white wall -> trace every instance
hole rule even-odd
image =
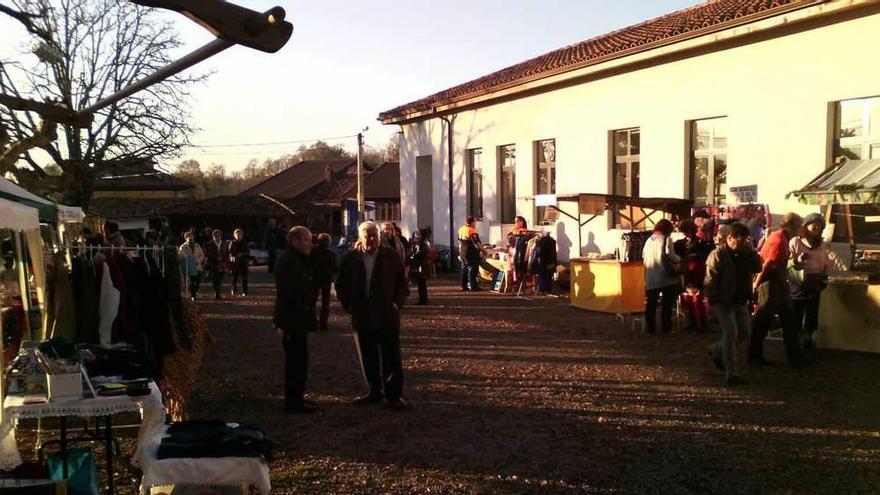
[[[464,168],[467,148],[483,148],[485,220],[479,225],[482,238],[489,239],[489,225],[498,220],[497,169],[496,147],[510,143],[517,145],[517,198],[534,195],[534,141],[556,138],[557,160],[557,194],[586,192],[607,193],[609,168],[608,133],[614,129],[641,127],[641,195],[645,197],[686,197],[687,156],[686,123],[691,120],[721,116],[728,116],[728,186],[758,184],[759,202],[769,203],[773,214],[791,210],[805,213],[816,209],[785,199],[786,193],[801,187],[827,167],[829,102],[880,95],[880,64],[876,63],[876,47],[880,46],[880,15],[873,15],[782,37],[664,64],[549,92],[459,113],[454,122],[454,204],[456,224],[463,222],[466,211]],[[415,156],[434,156],[434,206],[435,244],[448,245],[448,196],[446,170],[446,124],[436,117],[403,126],[401,145],[402,222],[407,230],[415,227]],[[613,249],[613,236],[606,233],[607,222],[599,217],[582,231],[584,245],[591,230],[604,250]],[[563,226],[572,244],[571,256],[577,256],[577,224],[569,219]],[[532,202],[519,198],[516,211],[534,223]],[[576,205],[569,203],[561,206],[575,213]]]

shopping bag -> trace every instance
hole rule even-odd
[[[99,495],[97,465],[90,449],[86,448],[78,448],[76,449],[68,449],[67,459],[68,475],[68,495]],[[63,480],[63,468],[62,455],[58,453],[51,456],[47,459],[50,475],[53,480]]]

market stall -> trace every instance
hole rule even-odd
[[[46,281],[40,232],[40,227],[37,210],[20,204],[0,199],[0,247],[3,257],[3,270],[0,277],[0,312],[5,327],[4,350],[10,349],[7,354],[17,352],[17,343],[24,339],[40,338],[42,332],[40,315],[41,305],[45,298]]]
[[[822,293],[819,327],[816,337],[816,345],[825,348],[880,353],[880,159],[869,160],[847,160],[827,170],[802,188],[789,194],[805,204],[823,206],[827,225],[826,237],[836,240],[845,240],[848,248],[840,257],[846,260],[840,273],[831,274],[827,288]]]
[[[0,320],[0,347],[4,352],[0,352],[0,401],[6,396],[5,385],[6,381],[3,372],[8,361],[8,354],[17,354],[17,348],[24,335],[29,333],[29,322],[27,317],[12,319],[12,315],[26,315],[25,302],[30,303],[29,298],[21,296],[28,293],[28,278],[21,243],[22,233],[39,229],[38,213],[35,209],[0,199],[0,230],[7,232],[11,238],[14,249],[13,263],[4,262],[4,270],[0,277],[3,295],[0,310],[4,316]],[[8,423],[8,419],[0,407],[0,468],[18,463],[19,459],[14,437],[5,433],[2,426]],[[7,348],[16,350],[15,352],[5,353]],[[20,306],[16,299],[21,301]]]
[[[576,307],[593,311],[616,314],[628,314],[644,311],[645,297],[644,265],[641,261],[641,248],[650,232],[647,228],[666,216],[684,219],[689,213],[693,201],[673,198],[643,198],[601,194],[579,193],[559,196],[549,203],[545,201],[542,205],[553,209],[578,223],[578,253],[583,251],[583,227],[599,217],[604,218],[607,211],[613,212],[630,231],[622,235],[616,254],[587,256],[571,258],[571,304]],[[558,206],[556,203],[576,203],[577,212],[572,213]]]

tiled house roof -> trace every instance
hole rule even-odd
[[[87,212],[93,215],[114,220],[126,220],[144,218],[150,218],[164,215],[167,210],[193,202],[193,199],[180,198],[133,199],[129,198],[93,198]]]
[[[786,11],[819,3],[819,0],[711,0],[704,3],[596,37],[582,42],[567,46],[418,100],[381,113],[378,119],[383,121],[402,117],[408,114],[430,110],[436,106],[490,93],[523,83],[560,73],[581,68],[613,58],[627,55],[677,41],[682,38],[689,37],[724,28],[733,23],[746,22],[779,14]]]
[[[400,171],[399,162],[385,162],[364,178],[364,190],[365,200],[400,200]],[[345,193],[345,198],[356,198],[357,192],[356,181]]]
[[[94,191],[183,191],[195,188],[193,184],[161,171],[155,171],[153,172],[130,175],[114,175],[96,178],[94,184]]]
[[[295,198],[328,180],[328,173],[332,176],[336,176],[340,171],[356,166],[356,160],[350,159],[341,159],[339,160],[313,160],[300,162],[244,191],[241,195],[255,195],[264,194],[278,198]]]

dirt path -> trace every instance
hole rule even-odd
[[[270,465],[275,493],[877,493],[880,489],[880,357],[845,353],[823,353],[815,367],[796,372],[781,364],[768,368],[746,370],[747,386],[729,389],[706,357],[705,348],[715,336],[683,333],[654,337],[638,336],[608,317],[579,311],[558,300],[524,301],[489,293],[460,293],[452,281],[432,282],[430,306],[405,308],[403,340],[405,395],[414,409],[399,414],[382,407],[362,408],[347,403],[364,391],[347,318],[335,304],[329,333],[311,334],[310,398],[321,406],[322,415],[294,416],[282,414],[283,355],[270,318],[274,292],[264,271],[255,273],[251,298],[201,303],[214,341],[206,357],[192,404],[192,416],[248,422],[262,426],[276,443],[276,460]],[[782,362],[781,344],[769,343],[769,358]]]

